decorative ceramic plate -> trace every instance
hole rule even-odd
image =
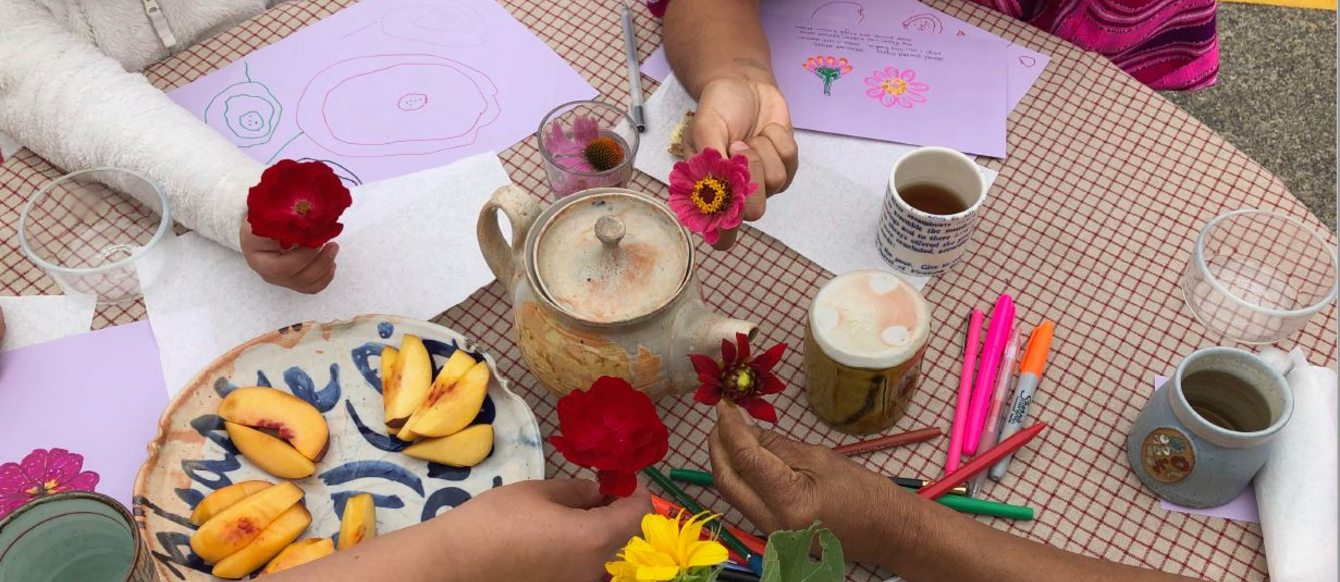
[[[463,335],[432,323],[389,316],[365,315],[348,322],[298,324],[257,337],[221,356],[191,381],[166,410],[134,489],[135,510],[162,580],[213,580],[210,567],[191,551],[189,539],[194,530],[187,518],[204,496],[228,484],[255,479],[279,482],[237,453],[215,411],[223,396],[239,386],[260,385],[285,390],[315,406],[325,416],[330,432],[329,448],[313,476],[293,481],[302,488],[313,522],[301,538],[337,536],[345,500],[362,491],[373,494],[377,511],[377,530],[384,533],[419,523],[466,501],[485,490],[512,482],[544,478],[544,461],[538,425],[526,402],[511,392],[494,359]],[[473,423],[492,423],[495,431],[494,450],[484,462],[472,468],[457,468],[413,459],[398,452],[409,445],[384,432],[379,356],[384,345],[398,346],[405,332],[421,337],[438,368],[454,350],[461,349],[487,362],[493,374],[483,408]]]

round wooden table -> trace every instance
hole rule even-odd
[[[1097,56],[971,2],[932,0],[928,4],[1053,57],[1049,67],[1009,119],[1009,158],[984,162],[1000,172],[969,261],[924,289],[937,321],[925,362],[923,383],[908,414],[895,430],[936,425],[947,431],[952,419],[966,315],[974,305],[986,309],[1000,292],[1014,295],[1022,325],[1034,325],[1046,316],[1057,322],[1057,340],[1032,416],[1052,426],[1018,455],[1009,478],[986,491],[987,498],[1037,508],[1036,521],[989,520],[993,526],[1078,553],[1176,573],[1215,579],[1264,579],[1267,571],[1257,524],[1164,511],[1130,471],[1123,447],[1126,430],[1151,392],[1153,375],[1168,373],[1192,349],[1223,343],[1192,318],[1176,288],[1198,228],[1216,214],[1239,208],[1265,208],[1300,218],[1320,231],[1327,230],[1276,178],[1195,119]],[[750,230],[730,252],[704,252],[700,273],[707,301],[726,314],[762,322],[761,341],[791,344],[778,372],[792,386],[775,400],[782,415],[776,429],[809,443],[833,445],[845,439],[816,420],[801,396],[803,319],[808,300],[831,274],[764,234]],[[611,4],[579,0],[502,0],[503,4],[586,77],[610,102],[627,102],[620,25]],[[299,0],[285,4],[149,69],[148,78],[163,90],[183,85],[350,3],[346,0]],[[435,320],[476,338],[495,354],[548,433],[554,429],[553,399],[522,366],[510,332],[508,300],[495,282]],[[18,252],[15,229],[22,200],[61,171],[26,150],[0,167],[0,289],[11,296],[60,293],[55,284]],[[705,436],[711,427],[711,414],[686,397],[661,406],[673,434],[665,466],[708,467]],[[857,458],[872,469],[890,474],[931,478],[942,472],[943,440]],[[1333,305],[1282,347],[1304,347],[1315,364],[1334,365],[1336,312]],[[527,139],[500,155],[515,181],[532,192],[547,192],[535,144]],[[142,303],[100,308],[95,329],[145,318]],[[638,10],[639,52],[645,57],[659,44],[660,23]],[[580,475],[579,470],[550,455],[550,475]],[[852,565],[850,580],[880,580],[887,574]],[[699,490],[699,499],[716,510],[729,509],[712,491]],[[643,174],[633,184],[649,192],[664,192],[664,186]],[[791,191],[785,196],[819,196],[823,193]],[[728,521],[743,521],[735,511],[726,511]]]

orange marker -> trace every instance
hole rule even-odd
[[[1030,338],[1021,367],[1014,398],[1007,410],[1005,421],[1000,434],[1000,439],[1005,439],[1019,431],[1025,421],[1029,407],[1040,382],[1052,342],[1054,330],[1054,322],[1045,319],[1033,332]],[[1003,480],[1013,455],[1007,455],[990,468],[989,475],[993,481]]]

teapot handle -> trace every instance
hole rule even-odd
[[[519,252],[533,223],[542,211],[538,200],[518,187],[509,184],[495,191],[488,202],[482,207],[477,224],[477,236],[483,256],[494,275],[508,288],[512,287]],[[497,212],[500,208],[506,215],[511,225],[512,235],[510,245],[502,235]]]

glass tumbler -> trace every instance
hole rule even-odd
[[[73,172],[44,185],[30,198],[21,211],[18,229],[19,244],[25,255],[49,274],[67,294],[94,297],[100,303],[121,303],[135,300],[164,271],[169,247],[162,239],[173,236],[170,211],[165,195],[157,184],[136,172],[112,168],[100,168]]]
[[[1201,230],[1181,281],[1181,291],[1192,313],[1206,327],[1236,341],[1248,344],[1270,344],[1292,336],[1314,315],[1329,305],[1337,295],[1337,259],[1334,248],[1325,238],[1294,218],[1260,210],[1240,210],[1217,216]]]
[[[594,101],[577,101],[561,105],[550,112],[542,121],[536,135],[539,147],[552,191],[557,198],[596,187],[625,187],[633,175],[633,161],[637,153],[639,138],[631,119],[623,110],[610,104]]]

